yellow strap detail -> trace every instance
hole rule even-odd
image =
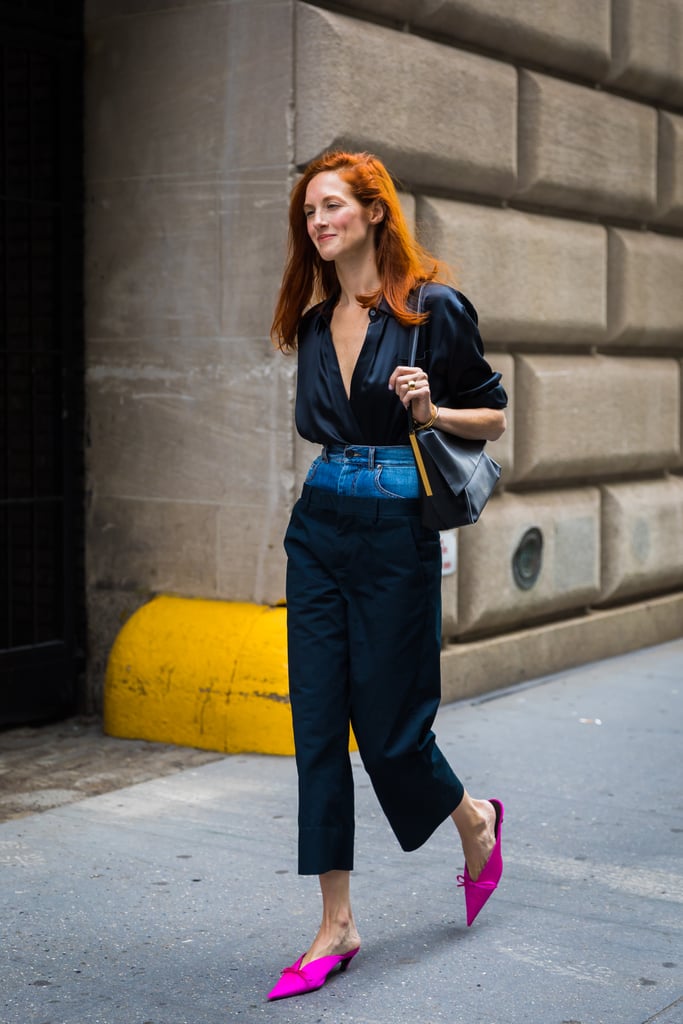
[[[432,490],[422,456],[417,439],[413,431],[410,431],[409,437],[418,471],[420,475],[425,492],[428,496],[432,497]]]

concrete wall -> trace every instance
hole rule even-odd
[[[283,255],[283,227],[291,174],[291,109],[293,73],[292,3],[91,0],[86,5],[87,346],[89,523],[87,541],[91,680],[96,692],[111,644],[127,616],[156,592],[269,603],[283,596],[281,537],[294,486],[292,404],[295,364],[274,353],[267,336]]]
[[[282,533],[311,449],[293,433],[294,361],[272,352],[267,335],[284,253],[287,194],[297,169],[328,147],[368,148],[380,155],[399,179],[422,238],[455,268],[461,286],[477,307],[490,360],[503,371],[511,397],[509,432],[493,448],[504,468],[503,485],[480,524],[458,533],[458,572],[444,579],[445,639],[477,654],[493,686],[510,680],[504,668],[516,646],[526,659],[514,678],[543,672],[548,628],[566,652],[553,666],[582,659],[573,619],[597,632],[609,611],[611,653],[623,612],[623,648],[683,631],[683,457],[681,452],[683,333],[683,0],[442,0],[348,0],[344,3],[87,0],[87,319],[90,440],[88,566],[94,703],[99,672],[122,619],[155,592],[271,603],[283,597]],[[511,570],[515,551],[529,528],[543,537],[541,572],[535,585],[521,591]],[[638,605],[654,598],[670,598],[665,618],[638,617]],[[633,621],[654,623],[639,633]]]

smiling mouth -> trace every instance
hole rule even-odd
[[[319,243],[321,242],[329,239],[335,237],[333,234],[321,234],[323,235],[319,235],[317,240]]]

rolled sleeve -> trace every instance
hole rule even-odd
[[[461,293],[446,286],[433,285],[428,287],[425,299],[425,309],[430,315],[427,328],[427,349],[423,355],[428,366],[434,403],[453,408],[474,408],[485,407],[497,409],[505,408],[508,401],[499,372],[494,372],[484,356],[484,348],[478,326],[477,312],[469,300]]]

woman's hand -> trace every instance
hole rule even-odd
[[[486,407],[471,409],[457,409],[438,407],[438,428],[452,434],[468,439],[495,441],[503,434],[507,425],[504,411]],[[430,422],[437,413],[431,399],[431,392],[428,378],[424,371],[416,367],[397,366],[389,380],[389,389],[395,391],[406,409],[410,408],[417,425]]]
[[[406,409],[411,409],[413,417],[418,423],[425,423],[432,417],[432,404],[429,380],[424,371],[416,367],[397,366],[389,379],[388,387],[395,392]]]

